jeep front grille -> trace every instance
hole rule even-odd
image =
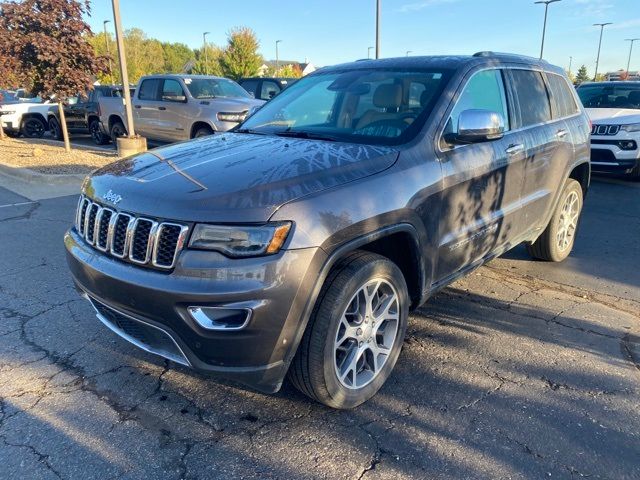
[[[159,222],[150,218],[137,217],[131,214],[119,212],[91,201],[81,194],[76,215],[76,230],[88,243],[97,249],[118,258],[138,264],[164,269],[170,269],[174,267],[177,256],[183,247],[188,230],[186,225],[169,222]]]
[[[620,125],[613,125],[593,124],[591,132],[592,135],[617,135],[620,129]]]

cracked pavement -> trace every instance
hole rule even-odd
[[[73,288],[64,258],[62,235],[72,220],[76,196],[31,202],[0,187],[0,479],[99,479],[320,478],[334,479],[463,478],[640,478],[640,248],[637,240],[640,228],[638,184],[594,181],[575,252],[562,266],[531,261],[518,248],[443,290],[411,316],[403,352],[393,375],[375,398],[353,411],[334,411],[312,402],[287,384],[277,395],[269,396],[217,382],[133,347],[102,326]]]

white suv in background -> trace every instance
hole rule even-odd
[[[611,82],[583,83],[578,87],[577,92],[592,122],[591,141],[591,157],[592,171],[597,172],[627,174],[636,179],[640,179],[640,81],[615,81]]]
[[[52,106],[48,101],[43,103],[40,99],[31,99],[31,101],[16,101],[0,105],[0,119],[2,126],[6,133],[12,136],[17,136],[21,134],[25,137],[30,138],[41,138],[48,129],[47,118],[48,113]]]

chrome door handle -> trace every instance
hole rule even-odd
[[[559,129],[556,134],[558,138],[564,138],[566,136],[567,132],[567,130],[563,129]]]
[[[511,156],[524,151],[524,146],[521,144],[513,144],[515,145],[510,145],[505,151],[507,155]]]

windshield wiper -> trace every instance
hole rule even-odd
[[[281,131],[275,132],[273,133],[278,136],[295,138],[310,139],[330,141],[337,141],[338,139],[334,137],[326,135],[304,131],[285,130]]]
[[[252,129],[246,128],[238,128],[240,129],[235,129],[230,132],[233,133],[242,133],[260,135],[268,135],[267,133],[258,131]]]

